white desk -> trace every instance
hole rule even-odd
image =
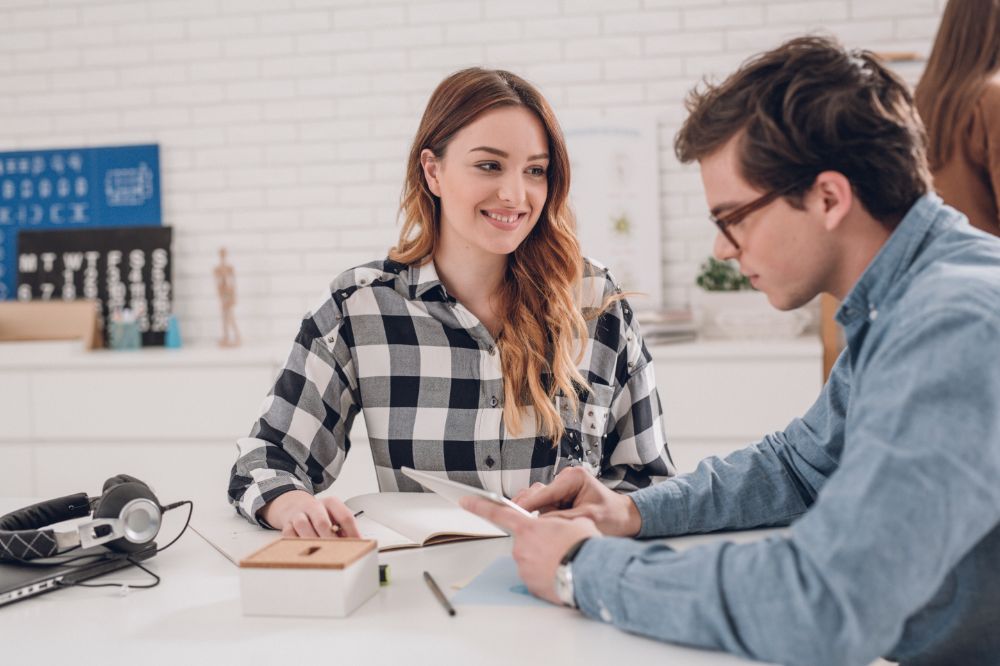
[[[65,589],[0,607],[0,644],[9,663],[70,664],[166,664],[185,666],[237,664],[326,664],[347,665],[488,664],[682,664],[686,666],[741,664],[751,663],[725,654],[687,649],[631,635],[567,609],[546,607],[459,606],[456,617],[448,617],[422,582],[423,569],[433,573],[449,597],[453,594],[452,583],[468,579],[501,555],[509,554],[510,539],[493,539],[381,554],[380,561],[391,565],[392,583],[346,619],[321,619],[245,617],[241,614],[238,569],[190,529],[173,547],[149,560],[149,567],[163,578],[159,587],[119,596],[115,588]],[[141,571],[111,573],[105,580],[146,582]],[[168,513],[162,535],[174,535],[183,511]],[[26,500],[0,499],[0,514],[26,504]],[[679,545],[717,537],[690,537],[673,541]]]

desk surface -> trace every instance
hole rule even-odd
[[[163,580],[158,587],[121,596],[116,588],[66,589],[0,607],[0,631],[4,653],[40,663],[106,664],[133,663],[193,666],[197,664],[274,663],[289,659],[341,664],[503,664],[536,663],[553,664],[672,663],[694,666],[750,663],[729,655],[688,649],[630,635],[565,608],[546,607],[459,606],[457,617],[448,617],[424,585],[420,574],[428,569],[451,597],[453,583],[467,580],[510,550],[510,539],[492,539],[380,554],[380,562],[390,564],[393,582],[346,619],[244,617],[241,611],[238,569],[190,529],[173,547],[147,563]],[[145,574],[132,570],[109,575],[105,580],[144,583]],[[167,513],[162,535],[174,535],[184,517]],[[24,505],[23,501],[0,498],[0,514]],[[694,537],[675,540],[680,545],[718,537]]]

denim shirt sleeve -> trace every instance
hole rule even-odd
[[[657,514],[677,517],[651,521],[655,531],[672,532],[731,524],[741,527],[768,522],[768,515],[788,519],[814,501],[810,511],[793,525],[789,535],[747,544],[717,543],[676,552],[662,545],[610,538],[589,541],[573,562],[576,598],[583,612],[631,631],[667,641],[729,651],[753,658],[783,663],[864,664],[891,650],[901,636],[906,620],[926,605],[958,562],[1000,521],[1000,371],[1000,326],[995,315],[947,306],[896,323],[868,357],[863,384],[853,388],[843,451],[834,442],[846,405],[836,399],[841,388],[830,386],[805,418],[744,454],[709,463],[693,474],[663,483],[670,488],[637,492],[644,521]],[[750,493],[736,475],[755,474],[754,484],[772,486]],[[731,506],[733,500],[760,504],[747,509]],[[839,416],[827,409],[837,403]]]
[[[804,512],[814,502],[820,488],[835,469],[843,448],[845,415],[850,384],[849,352],[845,351],[838,360],[818,399],[803,417],[793,420],[784,431],[767,435],[762,441],[721,459],[714,457],[702,461],[695,471],[636,492],[631,495],[642,517],[641,537],[654,537],[768,526],[786,525]]]

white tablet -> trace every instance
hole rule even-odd
[[[508,507],[528,517],[537,517],[537,515],[527,511],[509,499],[491,491],[474,487],[454,481],[436,476],[429,473],[415,470],[403,465],[400,469],[402,474],[416,481],[426,488],[438,494],[457,505],[462,497],[469,496],[477,496]]]

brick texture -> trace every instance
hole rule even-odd
[[[683,95],[704,76],[719,77],[751,53],[775,45],[786,36],[819,31],[835,35],[849,45],[927,55],[945,0],[386,0],[85,0],[46,8],[17,3],[0,8],[0,86],[8,95],[0,110],[0,150],[158,142],[161,147],[164,222],[175,228],[176,308],[187,341],[208,341],[217,335],[217,315],[211,271],[221,245],[227,246],[238,274],[240,328],[250,342],[288,341],[299,317],[316,299],[326,281],[348,266],[383,255],[398,231],[395,212],[408,145],[427,97],[442,76],[472,63],[512,69],[539,84],[566,127],[633,111],[657,117],[664,304],[685,304],[697,266],[710,251],[712,236],[696,172],[675,162],[670,140],[683,117]],[[913,83],[922,69],[919,62],[899,64],[900,72]]]

